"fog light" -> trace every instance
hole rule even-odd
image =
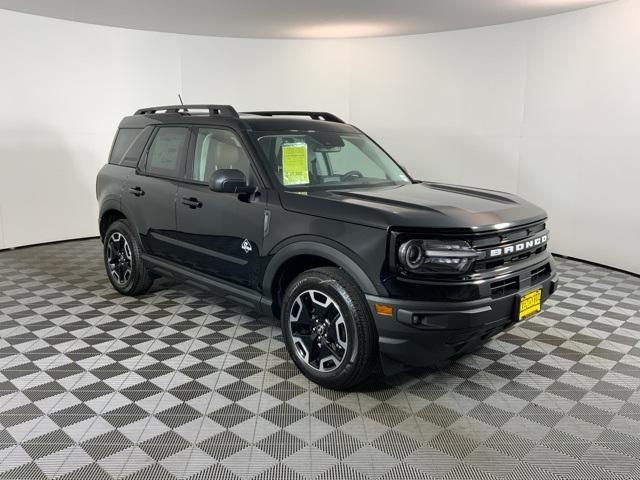
[[[376,313],[382,316],[392,316],[393,314],[393,307],[391,306],[379,304],[375,303],[374,306]]]
[[[413,314],[411,320],[412,320],[412,324],[417,326],[420,325],[426,325],[427,323],[427,315],[424,313],[415,313],[417,314]]]

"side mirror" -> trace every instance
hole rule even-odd
[[[246,178],[242,171],[235,169],[219,169],[214,172],[211,178],[209,186],[212,191],[226,193],[251,193],[255,191],[255,187],[248,186]]]

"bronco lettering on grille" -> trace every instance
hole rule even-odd
[[[489,256],[492,257],[507,255],[525,251],[530,249],[536,247],[540,246],[547,242],[548,237],[546,234],[538,237],[521,242],[513,244],[503,247],[491,249]]]

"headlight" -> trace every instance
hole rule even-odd
[[[480,255],[478,251],[474,250],[467,242],[461,241],[452,241],[424,240],[414,239],[401,244],[398,251],[398,259],[400,264],[408,271],[418,273],[463,273],[469,270],[475,259]]]

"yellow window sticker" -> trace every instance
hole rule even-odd
[[[282,146],[282,163],[283,185],[300,185],[309,184],[309,177],[307,155],[307,143],[291,143]]]

